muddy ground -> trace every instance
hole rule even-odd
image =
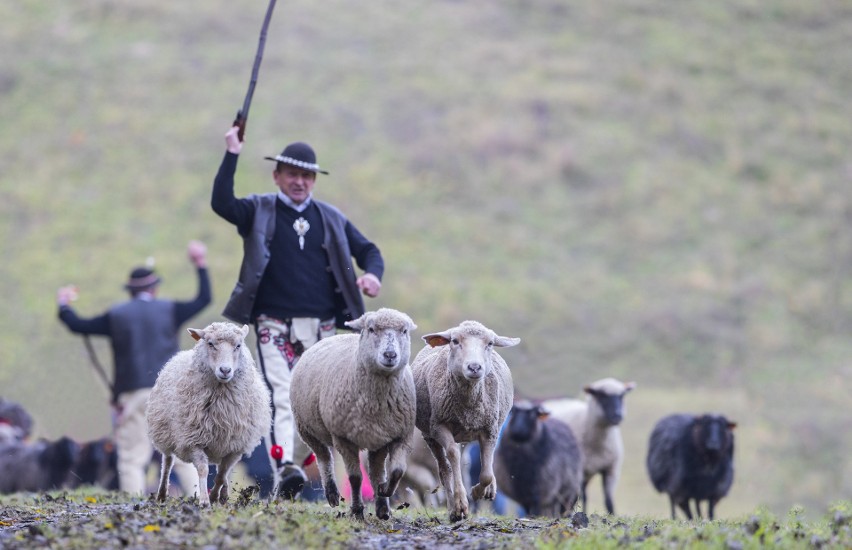
[[[364,521],[352,520],[344,508],[332,509],[327,506],[300,502],[271,504],[257,499],[204,509],[191,500],[171,499],[164,505],[149,499],[126,502],[116,495],[89,495],[61,493],[57,495],[26,495],[4,500],[0,515],[0,548],[9,549],[40,547],[61,548],[152,548],[178,547],[199,548],[363,548],[372,549],[508,548],[531,547],[547,532],[558,532],[560,537],[576,535],[582,524],[576,524],[569,518],[560,520],[511,518],[484,515],[453,523],[449,522],[444,509],[396,510],[390,520],[382,522],[369,513]],[[585,516],[578,514],[573,521],[584,521]]]

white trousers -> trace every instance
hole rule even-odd
[[[271,392],[273,412],[271,433],[265,436],[266,447],[270,453],[270,460],[277,484],[279,469],[284,462],[291,461],[300,467],[312,451],[297,437],[290,400],[290,386],[292,373],[303,351],[319,340],[334,335],[336,331],[334,319],[321,322],[317,319],[295,319],[290,322],[262,316],[257,320],[256,328],[259,362],[262,373]],[[276,458],[277,451],[281,453],[280,458]]]
[[[145,412],[151,389],[147,388],[119,394],[118,401],[121,411],[117,418],[115,428],[115,441],[117,449],[117,464],[120,490],[136,495],[144,495],[146,491],[148,470],[154,449],[148,435],[148,425]],[[197,471],[192,465],[175,459],[173,470],[179,479],[185,495],[198,495],[199,479]]]

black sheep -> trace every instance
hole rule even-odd
[[[22,491],[32,492],[59,489],[65,484],[76,462],[80,446],[66,436],[54,442],[40,440],[34,443],[22,442],[13,442],[0,445],[0,493],[10,493]]]
[[[498,444],[494,462],[495,475],[499,489],[522,506],[531,516],[563,517],[573,509],[579,498],[583,474],[583,454],[568,424],[548,417],[548,413],[543,407],[520,401],[512,407],[505,430]]]
[[[715,506],[728,492],[733,482],[734,472],[733,464],[734,438],[733,429],[737,425],[723,416],[708,414],[700,415],[675,414],[664,417],[656,424],[650,437],[646,466],[650,478],[656,490],[669,494],[672,519],[675,519],[675,504],[682,510],[688,519],[693,519],[689,500],[695,500],[696,516],[701,517],[700,501],[708,500],[708,517],[713,520]]]
[[[110,438],[106,437],[84,443],[80,447],[79,456],[72,473],[71,484],[72,488],[84,485],[98,486],[110,490],[118,490],[117,450],[114,441]]]

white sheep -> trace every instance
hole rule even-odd
[[[362,476],[359,457],[360,449],[368,450],[368,469],[370,481],[376,493],[375,504],[377,518],[390,518],[389,498],[393,495],[404,473],[413,435],[416,405],[414,384],[410,366],[410,331],[417,327],[408,315],[392,309],[383,308],[369,313],[345,324],[361,334],[340,334],[321,340],[304,352],[292,377],[290,395],[296,427],[301,438],[315,453],[326,498],[331,507],[339,504],[340,496],[333,474],[333,449],[337,450],[343,459],[352,489],[350,515],[361,520],[365,517],[361,491]]]
[[[408,457],[405,473],[400,483],[400,487],[409,493],[405,496],[414,507],[437,507],[443,504],[441,497],[437,492],[440,484],[437,466],[433,455],[422,436],[421,430],[415,429],[413,439],[412,450]]]
[[[634,382],[625,383],[613,378],[604,378],[586,386],[583,391],[587,394],[586,401],[566,398],[546,400],[540,404],[551,413],[551,417],[563,421],[569,425],[580,443],[585,457],[581,497],[584,513],[587,506],[586,488],[591,478],[597,474],[601,474],[605,505],[608,513],[614,514],[614,491],[620,475],[624,452],[623,443],[619,425],[624,416],[624,396],[637,386]]]
[[[175,457],[196,466],[199,478],[199,503],[206,507],[212,502],[227,503],[230,471],[242,455],[250,453],[259,443],[263,435],[269,431],[271,419],[270,395],[244,342],[249,330],[247,324],[240,327],[230,323],[216,322],[201,330],[189,327],[188,331],[197,342],[192,349],[179,352],[170,359],[160,372],[150,395],[146,412],[149,425],[149,436],[153,444],[163,455],[160,483],[157,498],[164,502],[168,489],[168,481]],[[213,487],[209,495],[206,490],[209,462],[218,465]]]
[[[493,348],[517,345],[521,339],[500,336],[477,321],[465,321],[458,326],[439,333],[426,334],[422,339],[429,345],[419,352],[412,365],[417,393],[417,411],[416,426],[420,429],[438,464],[440,478],[445,491],[451,521],[458,521],[468,516],[469,510],[461,467],[461,450],[458,444],[476,440],[480,443],[481,469],[479,481],[472,489],[472,499],[494,499],[496,491],[493,469],[493,457],[500,429],[512,405],[514,389],[511,375],[507,364]]]

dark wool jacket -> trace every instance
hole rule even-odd
[[[178,333],[180,326],[198,313],[211,302],[212,293],[207,268],[197,268],[198,290],[196,297],[190,301],[177,301],[157,299],[143,299],[140,295],[112,307],[107,312],[92,318],[82,318],[68,305],[59,306],[59,319],[74,333],[90,335],[101,335],[110,337],[114,364],[114,376],[111,388],[114,400],[121,393],[152,387],[161,368],[179,349]]]
[[[227,152],[215,180],[211,203],[213,210],[223,218],[236,225],[243,240],[244,254],[238,281],[223,312],[224,316],[236,322],[250,324],[257,291],[272,253],[270,247],[275,231],[277,193],[251,194],[244,199],[236,199],[233,194],[234,176],[238,156]],[[312,198],[321,213],[325,238],[323,246],[327,253],[331,271],[342,298],[335,315],[338,328],[346,328],[343,322],[362,316],[365,310],[363,299],[356,283],[356,274],[352,260],[351,237],[364,241],[358,243],[363,252],[356,257],[359,266],[367,272],[372,273],[381,279],[384,267],[383,260],[377,247],[365,239],[338,209],[327,203]],[[241,225],[240,221],[251,219],[250,225]]]

